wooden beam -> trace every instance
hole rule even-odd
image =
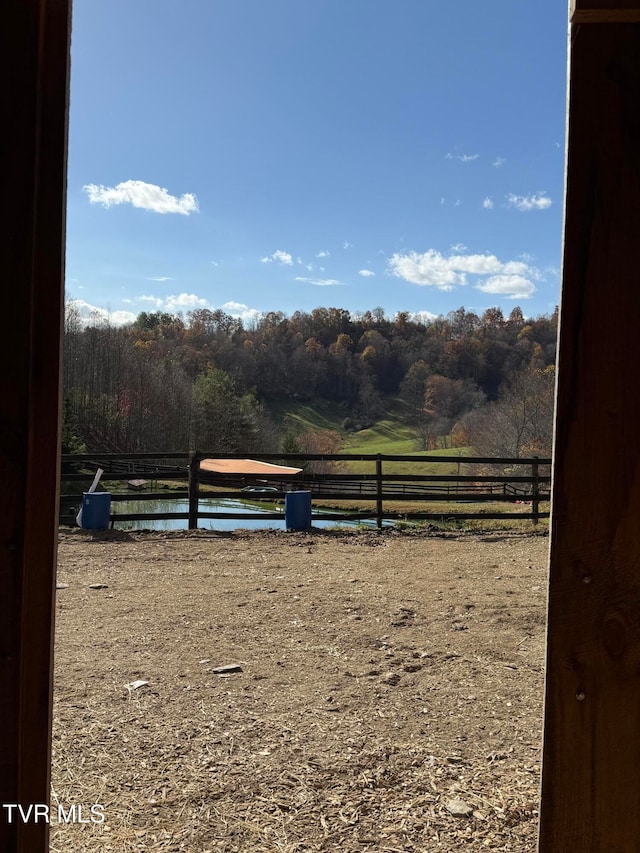
[[[640,202],[640,25],[574,27],[570,61],[569,133],[554,472],[551,529],[549,610],[540,846],[541,853],[568,853],[572,851],[635,853],[640,837],[640,398],[637,390],[640,365],[640,289],[638,285]]]
[[[49,803],[52,652],[59,464],[60,360],[62,320],[70,0],[3,0],[0,34],[0,66],[2,70],[3,160],[3,190],[0,203],[0,261],[3,272],[6,323],[0,341],[0,396],[3,412],[0,428],[0,699],[0,803],[39,804]],[[9,823],[7,809],[0,809],[0,851],[44,853],[48,848],[48,828],[44,820]]]
[[[570,23],[629,23],[640,22],[640,2],[636,0],[570,0]]]

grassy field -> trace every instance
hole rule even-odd
[[[351,454],[424,455],[429,459],[424,462],[383,462],[383,473],[406,475],[451,475],[459,473],[473,474],[477,466],[464,466],[464,459],[474,454],[471,447],[443,448],[426,452],[421,450],[417,437],[409,422],[407,406],[398,397],[387,397],[385,401],[385,414],[370,427],[356,432],[346,432],[340,427],[348,413],[343,407],[320,399],[281,401],[272,409],[281,422],[299,426],[303,430],[336,429],[344,438],[342,452]],[[455,515],[463,510],[484,513],[529,511],[529,507],[497,502],[469,504],[462,505],[456,502],[429,502],[407,500],[385,502],[385,508],[401,513],[432,512],[453,519],[436,523],[437,527],[491,528],[499,529],[504,527],[530,532],[548,528],[548,522],[542,519],[537,527],[528,520],[455,520]],[[376,505],[372,502],[355,498],[347,501],[329,499],[322,502],[325,506],[345,511],[371,509]],[[353,461],[340,464],[340,472],[375,473],[375,461]],[[460,457],[460,461],[436,462],[433,457]],[[549,511],[549,505],[541,502],[540,511]]]
[[[386,397],[385,402],[385,414],[370,427],[356,432],[347,432],[342,429],[342,423],[349,413],[340,405],[323,399],[297,400],[280,400],[270,404],[270,409],[279,421],[306,430],[334,430],[344,437],[342,452],[357,454],[412,455],[422,453],[416,434],[408,422],[408,409],[405,403],[397,397]],[[427,463],[416,468],[416,463],[394,463],[386,462],[384,470],[388,473],[406,474],[411,473],[434,474],[453,474],[457,472],[457,463]],[[450,448],[429,451],[429,456],[470,456],[470,448]],[[373,462],[351,462],[345,464],[345,469],[359,473],[373,472]]]
[[[320,398],[313,398],[306,400],[302,400],[291,398],[279,398],[269,401],[269,410],[277,421],[288,427],[295,429],[316,431],[323,430],[334,430],[343,435],[342,423],[349,413],[347,409],[341,408],[339,404]]]

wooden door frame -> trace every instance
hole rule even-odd
[[[4,280],[3,297],[7,301],[5,331],[0,338],[0,396],[2,411],[0,439],[0,851],[35,853],[49,849],[47,820],[23,822],[3,804],[49,804],[50,794],[52,669],[59,471],[61,349],[64,288],[65,219],[70,23],[70,0],[6,0],[0,12],[0,64],[2,68],[3,164],[0,252]]]

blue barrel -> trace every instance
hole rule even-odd
[[[81,525],[83,529],[96,530],[103,530],[109,527],[111,500],[111,495],[107,492],[96,492],[88,493],[84,492],[82,502],[82,512]]]
[[[310,491],[297,491],[295,492],[288,492],[285,496],[285,521],[287,530],[305,531],[311,529],[312,507]]]

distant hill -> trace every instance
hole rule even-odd
[[[316,431],[331,430],[339,433],[343,440],[341,451],[347,453],[408,455],[422,452],[419,440],[410,422],[410,410],[408,405],[396,396],[384,396],[381,402],[382,413],[371,426],[358,430],[343,428],[344,420],[350,417],[348,405],[319,398],[299,399],[291,398],[280,398],[267,401],[268,408],[283,430],[290,429],[294,431]],[[439,448],[428,452],[448,455],[466,454],[467,448]]]

